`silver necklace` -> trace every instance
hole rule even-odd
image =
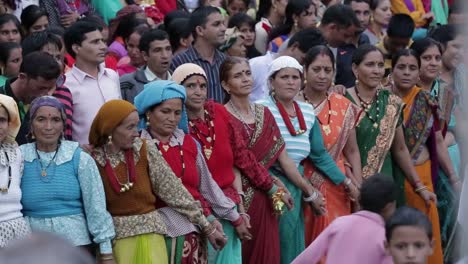
[[[255,129],[251,127],[247,124],[247,123],[244,118],[240,113],[236,106],[233,103],[231,99],[229,102],[229,103],[235,114],[242,123],[248,134],[251,134],[249,133]],[[255,110],[254,109],[252,105],[253,104],[249,104],[251,112],[254,113]]]

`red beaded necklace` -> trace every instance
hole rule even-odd
[[[203,146],[203,151],[207,160],[209,160],[213,151],[213,149],[216,138],[213,119],[211,117],[206,109],[204,111],[205,121],[207,125],[208,129],[208,133],[206,134],[201,131],[192,121],[189,121],[190,128]]]
[[[116,175],[114,170],[111,165],[109,160],[106,155],[105,170],[110,182],[112,189],[117,193],[123,193],[128,191],[132,188],[134,183],[136,180],[136,171],[134,159],[133,155],[133,151],[134,150],[130,149],[125,151],[125,159],[127,167],[127,183],[121,183],[118,179],[117,175]]]
[[[283,105],[278,101],[276,100],[276,105],[285,124],[290,134],[293,136],[301,135],[307,131],[307,128],[303,114],[298,104],[294,101],[293,103],[294,109],[298,119],[300,128],[298,131],[295,130],[287,112]]]

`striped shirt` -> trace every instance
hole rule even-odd
[[[66,116],[65,129],[65,139],[70,140],[72,140],[72,126],[73,106],[73,102],[72,95],[69,89],[65,87],[61,86],[63,87],[57,87],[52,95],[57,98],[64,106]]]
[[[286,150],[288,155],[296,164],[296,166],[309,155],[311,146],[310,143],[309,135],[315,122],[315,116],[313,111],[313,107],[309,104],[297,101],[298,104],[303,114],[306,124],[307,128],[305,133],[296,136],[292,136],[289,132],[281,115],[275,103],[270,96],[258,101],[259,104],[266,106],[270,110],[274,117],[283,137],[286,144]],[[293,126],[295,130],[299,130],[299,122],[297,117],[293,117],[295,118],[290,118],[292,122]]]
[[[172,72],[179,66],[186,63],[193,63],[198,65],[203,68],[207,75],[208,79],[208,98],[213,99],[218,102],[222,104],[224,97],[223,90],[220,84],[219,74],[220,66],[224,61],[226,57],[223,53],[216,49],[214,56],[214,63],[212,64],[200,56],[199,54],[193,46],[192,46],[185,51],[175,56],[172,60],[171,67]]]

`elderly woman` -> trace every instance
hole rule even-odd
[[[228,28],[225,33],[225,40],[223,44],[218,48],[228,56],[244,57],[245,59],[247,52],[247,50],[244,43],[244,39],[241,33],[238,29],[239,28],[233,27],[235,28]]]
[[[206,164],[200,144],[188,133],[188,122],[184,104],[186,96],[184,87],[171,81],[156,81],[145,85],[145,89],[135,98],[135,104],[140,115],[141,137],[155,145],[174,172],[196,201],[200,202],[206,217],[217,226],[221,225],[216,217],[230,222],[242,236],[250,236],[242,217],[238,213],[234,202],[226,196],[214,180]],[[198,229],[184,217],[168,207],[164,207],[159,210],[163,216],[168,227],[168,235],[173,239],[167,239],[168,242],[185,241],[184,247],[171,248],[170,256],[180,256],[184,253],[182,259],[176,259],[176,263],[195,262],[197,258],[199,262],[206,263],[206,246],[205,239],[198,234]],[[226,255],[226,260],[230,257],[240,260],[240,251],[230,251],[230,247],[224,247],[222,255]],[[228,236],[232,241],[237,238],[232,228],[232,232]],[[215,254],[218,252],[210,252]]]
[[[20,186],[23,167],[23,161],[21,153],[15,141],[15,139],[20,127],[20,120],[17,106],[13,98],[4,95],[0,95],[0,185],[0,217],[0,249],[8,245],[10,241],[21,238],[30,232],[29,226],[24,219],[21,211],[22,207],[21,202],[21,191]]]
[[[35,142],[20,146],[24,159],[24,170],[21,184],[23,212],[33,231],[40,230],[55,233],[69,240],[76,246],[84,246],[89,245],[93,242],[99,244],[100,254],[103,260],[112,257],[111,239],[115,236],[114,228],[110,214],[107,212],[103,187],[96,165],[92,158],[80,148],[78,143],[70,141],[62,140],[65,123],[65,112],[63,104],[56,97],[44,96],[33,100],[30,110],[31,127],[30,131]]]
[[[104,185],[108,209],[113,217],[116,233],[114,248],[116,262],[124,264],[131,263],[168,263],[166,247],[163,235],[169,232],[161,214],[155,209],[159,199],[189,219],[191,223],[198,225],[204,234],[217,250],[225,245],[225,239],[220,231],[204,217],[200,208],[180,181],[174,174],[155,145],[140,139],[137,129],[139,118],[136,108],[128,102],[123,100],[111,100],[103,105],[96,116],[91,127],[89,138],[90,143],[94,146],[93,155],[97,163]]]

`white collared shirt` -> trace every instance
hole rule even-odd
[[[118,74],[114,71],[104,67],[104,64],[100,64],[97,79],[82,71],[74,65],[70,71],[66,73],[66,79],[65,86],[69,89],[72,94],[73,102],[73,124],[72,139],[82,144],[88,144],[88,138],[91,125],[97,113],[103,104],[108,101],[114,99],[121,99],[121,94],[119,78]]]
[[[149,82],[159,80],[163,80],[160,78],[149,69],[149,67],[145,67],[144,73],[146,78]],[[167,80],[171,80],[172,78],[172,77],[169,71],[167,73]]]

